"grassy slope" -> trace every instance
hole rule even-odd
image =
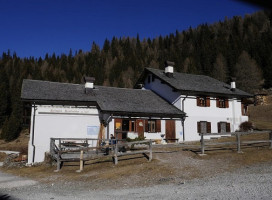
[[[0,150],[21,151],[19,152],[26,154],[27,154],[28,145],[29,137],[29,131],[30,130],[26,129],[22,131],[19,137],[15,140],[11,142],[5,142],[4,140],[0,140]]]
[[[267,102],[268,104],[268,105],[250,106],[249,107],[249,120],[253,122],[255,127],[259,129],[272,129],[272,100],[271,100]],[[272,97],[268,99],[272,99]]]

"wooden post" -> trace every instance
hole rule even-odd
[[[61,139],[59,139],[59,149],[62,150],[61,145]]]
[[[272,149],[272,130],[269,134],[270,145],[270,149]]]
[[[203,133],[199,133],[201,134],[201,154],[199,155],[206,155],[205,152],[205,147],[204,138],[204,134]]]
[[[152,159],[152,140],[150,140],[149,143],[149,163]]]
[[[79,172],[83,171],[84,160],[82,159],[84,158],[83,155],[83,150],[81,150],[80,153],[80,169],[75,172]]]
[[[117,154],[118,156],[118,145],[116,140],[116,142],[114,152],[114,164],[117,165],[118,163],[118,159]]]
[[[238,153],[242,153],[241,148],[241,142],[240,137],[240,133],[236,133],[237,147],[237,151]]]
[[[60,158],[61,157],[60,154],[60,150],[58,151],[57,160],[57,169],[53,171],[55,172],[59,172],[61,167],[61,163]]]

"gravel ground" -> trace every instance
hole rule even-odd
[[[88,182],[80,184],[76,183],[60,184],[42,184],[36,181],[26,179],[7,174],[0,172],[0,199],[84,199],[154,199],[248,199],[272,199],[272,163],[259,164],[254,166],[240,168],[231,172],[227,172],[203,178],[195,179],[184,182],[182,181],[176,184],[156,185],[149,187],[122,188],[113,190],[111,189],[91,190],[88,186]]]

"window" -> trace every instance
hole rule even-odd
[[[229,107],[229,103],[228,99],[222,98],[217,98],[216,101],[216,106],[220,108],[228,108]]]
[[[161,120],[145,120],[145,132],[155,133],[156,132],[161,132]]]
[[[204,107],[210,107],[210,99],[211,98],[207,97],[201,96],[203,97],[197,97],[197,106]]]
[[[135,132],[135,121],[133,120],[130,121],[129,131],[131,132]]]
[[[199,121],[201,122],[197,122],[197,129],[198,133],[211,133],[211,122],[203,121]]]
[[[130,126],[129,120],[127,120],[123,119],[122,122],[122,131],[129,131],[129,124]]]
[[[218,133],[221,133],[230,132],[230,123],[224,122],[218,122]]]
[[[136,131],[136,124],[135,119],[129,120],[131,119],[115,119],[115,130],[119,131],[134,132]]]
[[[241,104],[241,108],[242,114],[243,116],[247,116],[247,107],[248,109],[247,105],[246,105],[242,103]]]

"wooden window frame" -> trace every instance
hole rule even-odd
[[[217,124],[218,128],[218,133],[226,133],[224,132],[222,132],[221,129],[221,124],[224,123],[226,124],[226,132],[230,132],[231,132],[230,125],[230,123],[221,121],[222,122],[218,122]]]
[[[129,130],[125,130],[128,132],[136,132],[136,119],[128,119],[116,118],[115,121],[114,126],[114,130],[117,131],[124,131],[122,127],[123,127],[123,122],[124,120],[128,120],[129,122]],[[118,124],[119,127],[118,130],[116,126],[118,122],[119,126]]]
[[[197,96],[197,106],[202,107],[210,107],[210,97],[203,96],[199,96],[198,98]]]
[[[129,120],[129,132],[135,132],[136,128],[135,125],[136,127],[136,120],[132,119],[133,120]]]
[[[151,120],[145,120],[145,132],[152,133],[162,132],[161,131],[161,120],[153,119],[149,119]]]
[[[216,106],[219,108],[229,108],[229,100],[225,98],[217,98],[216,101]]]
[[[211,122],[205,121],[201,121],[197,122],[197,132],[200,133],[201,133],[201,123],[205,122],[206,124],[206,133],[211,133]]]
[[[247,116],[248,109],[247,105],[246,105],[241,102],[241,112],[242,116]]]

